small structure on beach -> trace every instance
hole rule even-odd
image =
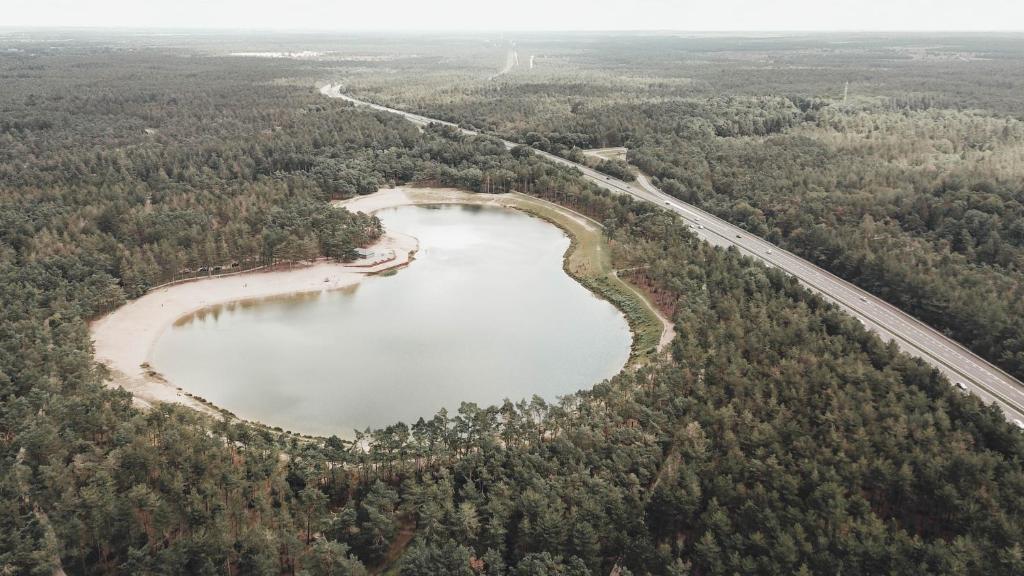
[[[353,265],[360,266],[373,266],[377,264],[389,261],[394,260],[396,256],[394,250],[390,249],[380,250],[374,250],[361,248],[357,248],[356,251],[358,255],[357,262]]]

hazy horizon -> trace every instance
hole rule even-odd
[[[328,35],[334,34],[403,35],[438,35],[459,34],[471,36],[477,34],[522,34],[553,35],[562,34],[599,35],[603,34],[672,35],[700,38],[731,37],[775,37],[833,35],[850,36],[867,35],[974,36],[1024,36],[1024,29],[958,30],[954,29],[916,30],[902,29],[795,29],[791,30],[761,29],[728,29],[714,30],[609,28],[603,29],[498,29],[465,30],[456,28],[444,29],[432,29],[340,28],[332,29],[322,28],[224,27],[176,26],[137,26],[133,25],[115,26],[87,25],[76,26],[68,25],[14,25],[0,24],[0,32],[33,32],[40,31],[153,33],[160,35],[209,34],[245,34],[256,33]]]
[[[526,0],[513,4],[464,0],[443,0],[427,3],[399,0],[383,6],[368,3],[339,5],[328,0],[297,0],[286,7],[264,0],[218,0],[211,2],[183,0],[173,3],[141,4],[124,0],[103,0],[85,3],[62,0],[13,0],[6,9],[2,29],[192,30],[213,31],[348,32],[630,32],[709,33],[870,33],[875,32],[904,33],[1023,32],[1024,4],[1006,0],[981,0],[968,4],[952,0],[870,0],[825,6],[810,0],[784,0],[773,3],[751,3],[744,0],[723,0],[714,3],[644,0],[628,3],[608,0],[553,2]]]

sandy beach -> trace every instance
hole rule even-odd
[[[214,408],[186,394],[183,383],[170,382],[150,367],[151,352],[161,335],[179,319],[210,307],[245,301],[346,288],[358,283],[366,276],[409,264],[419,247],[418,240],[397,230],[387,230],[382,238],[369,249],[378,255],[394,253],[393,259],[369,265],[364,261],[347,264],[323,261],[270,271],[258,271],[191,281],[157,288],[90,324],[96,359],[109,369],[108,385],[123,388],[133,394],[136,405],[146,408],[158,402],[177,402],[202,411],[217,413]],[[445,204],[468,204],[523,208],[529,203],[548,202],[515,194],[493,194],[471,193],[449,188],[423,188],[404,186],[380,190],[376,193],[333,203],[352,211],[371,214],[380,210],[406,205]],[[597,223],[563,208],[551,205],[580,227],[592,231],[600,228]],[[674,334],[671,323],[657,314],[665,327],[658,349],[663,348]]]
[[[394,259],[367,267],[364,263],[318,262],[275,271],[260,271],[197,280],[158,288],[93,322],[90,326],[96,359],[110,370],[109,386],[123,388],[132,393],[136,404],[145,407],[157,402],[176,402],[213,413],[212,408],[186,395],[177,383],[169,382],[148,368],[151,351],[163,332],[181,318],[209,307],[241,301],[345,288],[360,282],[365,276],[408,264],[418,248],[418,239],[389,229],[378,242],[369,248],[378,253],[394,252]],[[373,194],[334,203],[355,212],[372,213],[382,209],[404,205],[450,203],[513,206],[516,200],[510,195],[472,194],[453,189],[399,187],[392,189],[385,189]]]

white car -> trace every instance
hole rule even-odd
[[[860,296],[860,300],[865,303],[869,301],[868,300],[866,297],[862,296]]]
[[[1024,422],[1018,419],[1016,419],[1012,421],[1018,428],[1023,429],[1024,429]]]
[[[960,382],[955,382],[955,387],[962,392],[966,393],[968,392],[968,388],[967,387],[964,383]]]
[[[769,255],[773,254],[773,251],[770,249],[768,249],[766,253],[767,254]]]

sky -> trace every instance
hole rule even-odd
[[[511,0],[133,0],[0,0],[0,27],[200,28],[367,31],[623,30],[734,31],[1024,31],[1024,0]]]

